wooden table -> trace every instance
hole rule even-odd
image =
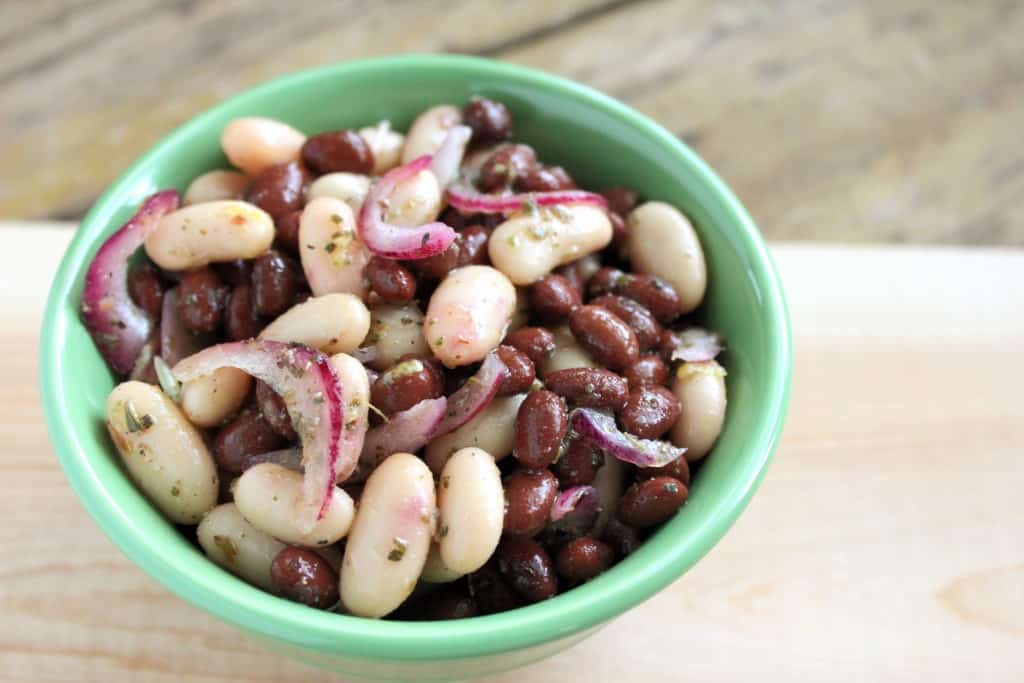
[[[0,42],[0,218],[79,218],[98,193],[147,147],[194,114],[251,85],[294,70],[361,57],[399,52],[462,52],[500,58],[573,78],[623,99],[691,143],[732,185],[770,239],[1024,245],[1024,146],[1020,145],[1024,98],[1024,3],[1014,0],[820,0],[726,1],[520,0],[500,3],[475,0],[284,2],[277,0],[10,0],[3,3]]]
[[[1024,315],[1024,253],[1018,251],[908,248],[849,248],[779,245],[773,250],[787,287],[796,342],[796,371],[790,420],[774,464],[748,511],[711,554],[671,587],[562,656],[490,680],[497,682],[613,682],[786,680],[791,681],[1020,681],[1024,671],[1024,414]],[[338,680],[261,650],[228,626],[175,598],[124,558],[91,521],[68,487],[49,447],[40,412],[36,362],[40,313],[51,274],[70,236],[71,228],[0,225],[0,406],[0,436],[5,444],[0,469],[0,681],[190,682],[255,681],[282,683]]]

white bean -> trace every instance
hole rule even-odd
[[[385,120],[380,122],[377,126],[362,128],[358,132],[367,142],[374,154],[374,167],[372,171],[374,175],[382,175],[400,164],[402,151],[405,141],[405,136],[401,133],[391,129],[390,122]]]
[[[620,460],[609,455],[605,459],[605,464],[598,469],[592,484],[597,490],[600,512],[591,533],[596,537],[602,533],[609,520],[616,512],[626,484],[627,470],[625,463]]]
[[[482,567],[495,551],[502,533],[505,503],[500,473],[491,454],[478,448],[469,447],[457,451],[447,462],[442,472],[437,495],[437,504],[439,512],[439,545],[442,562],[452,571],[468,574]]]
[[[435,220],[441,210],[442,198],[442,191],[437,178],[428,168],[396,186],[388,198],[384,217],[387,222],[397,225],[411,227],[418,226]]]
[[[310,531],[303,532],[300,520],[304,503],[303,492],[303,475],[274,463],[262,463],[246,469],[236,482],[233,491],[235,503],[242,514],[254,527],[286,543],[310,547],[327,546],[345,537],[351,527],[355,511],[353,501],[343,489],[335,487],[323,517],[318,520]]]
[[[307,192],[307,201],[311,202],[315,199],[323,197],[332,197],[348,204],[354,215],[358,215],[367,194],[371,185],[370,177],[358,174],[343,172],[336,172],[323,175],[310,185]]]
[[[466,365],[480,360],[500,343],[511,320],[516,304],[516,291],[511,282],[499,271],[488,266],[475,265],[455,269],[448,274],[431,296],[423,329],[424,335],[434,355],[447,367]]]
[[[166,270],[184,270],[201,267],[210,263],[253,258],[262,254],[271,246],[275,233],[273,220],[265,211],[249,203],[235,200],[221,200],[186,206],[163,216],[154,230],[145,239],[145,250],[153,262]]]
[[[275,341],[303,343],[330,354],[353,352],[367,335],[370,325],[370,313],[360,298],[349,293],[333,293],[311,298],[294,306],[277,318],[260,333],[261,338]]]
[[[256,175],[270,166],[298,160],[306,137],[303,133],[282,122],[267,118],[247,117],[232,120],[225,128],[221,137],[221,145],[225,154],[231,163],[250,176]]]
[[[188,421],[174,402],[155,386],[137,381],[127,381],[115,387],[108,398],[106,408],[107,429],[131,477],[158,509],[172,522],[182,524],[196,524],[216,503],[218,492],[218,476],[214,462],[201,435]]]
[[[346,434],[365,434],[368,424],[369,392],[370,384],[366,369],[358,360],[344,353],[339,353],[330,356],[330,362],[337,373],[344,391],[346,404],[344,408],[343,422]],[[351,471],[338,470],[338,481],[342,481],[350,475]]]
[[[445,565],[441,557],[439,543],[433,542],[430,547],[425,564],[419,579],[421,582],[436,584],[449,583],[461,578],[462,574],[454,571]]]
[[[467,447],[476,447],[492,455],[495,460],[500,460],[510,454],[513,449],[516,419],[519,408],[527,394],[523,393],[510,396],[494,398],[484,409],[471,420],[455,430],[432,440],[426,447],[425,459],[434,474],[440,475],[449,458],[456,452]]]
[[[240,199],[249,183],[249,178],[241,172],[222,169],[216,169],[203,174],[194,179],[188,187],[182,199],[182,205],[189,205],[219,200]]]
[[[251,377],[246,373],[236,368],[226,367],[217,370],[212,373],[183,383],[181,391],[181,409],[193,425],[204,428],[214,427],[220,424],[238,410],[248,395],[251,384]]]
[[[563,326],[553,330],[554,339],[556,347],[554,352],[544,360],[540,369],[542,379],[554,372],[564,369],[582,367],[601,367],[585,348],[581,346],[572,334],[568,327]]]
[[[701,303],[706,289],[707,277],[705,258],[699,238],[692,224],[687,217],[674,207],[666,203],[653,201],[644,203],[631,211],[627,218],[628,253],[632,265],[637,272],[653,274],[673,285],[681,300],[684,313],[692,311]]]
[[[609,244],[612,236],[612,228],[606,212],[599,208],[583,204],[574,204],[516,213],[495,229],[488,243],[491,262],[517,285],[527,285],[541,279],[557,266],[565,264],[602,249]]]
[[[721,432],[725,418],[727,401],[724,369],[715,360],[704,363],[686,363],[679,367],[673,381],[672,390],[680,405],[680,416],[671,431],[671,440],[677,446],[686,448],[685,457],[690,462],[700,460],[710,451]]]
[[[441,145],[448,130],[461,122],[461,113],[459,109],[450,105],[440,105],[431,108],[420,114],[414,122],[409,131],[402,149],[401,163],[406,164],[423,155],[435,153]]]
[[[340,199],[329,197],[320,197],[308,202],[301,215],[298,239],[301,263],[314,296],[337,292],[348,293],[363,297],[367,290],[362,271],[372,255],[357,237],[356,219],[350,206]]]
[[[270,568],[274,558],[286,545],[254,527],[243,517],[234,503],[226,503],[218,506],[205,515],[197,529],[198,542],[210,559],[220,566],[256,586],[273,593],[278,592],[271,578]]]
[[[411,594],[423,569],[430,546],[436,509],[433,476],[422,460],[408,453],[396,453],[387,458],[370,476],[363,491],[358,512],[347,542],[340,577],[341,602],[354,614],[367,617],[381,617],[393,611]]]
[[[367,344],[375,346],[376,354],[371,364],[373,368],[383,371],[396,364],[401,356],[408,354],[425,355],[430,352],[423,334],[424,315],[414,302],[402,305],[377,305],[371,311],[371,321]]]

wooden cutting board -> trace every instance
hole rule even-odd
[[[496,682],[605,682],[786,680],[791,681],[1020,681],[1024,675],[1024,341],[1024,255],[1022,251],[777,245],[773,250],[787,287],[796,342],[794,393],[788,426],[774,464],[747,512],[710,555],[666,591],[630,612],[572,650],[523,670],[492,678]],[[47,441],[40,410],[36,361],[40,314],[50,279],[72,231],[67,227],[0,225],[0,444],[0,681],[198,682],[249,681],[312,683],[337,678],[265,652],[229,627],[169,594],[119,553],[87,516],[65,482]]]

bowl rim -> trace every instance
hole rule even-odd
[[[460,55],[410,54],[337,63],[289,74],[244,91],[203,112],[164,137],[116,179],[89,210],[61,261],[47,300],[42,327],[40,355],[41,393],[47,427],[58,459],[77,496],[108,537],[134,562],[178,596],[246,631],[303,648],[367,659],[428,660],[472,657],[537,646],[598,626],[644,601],[683,574],[720,540],[748,503],[764,475],[782,431],[790,394],[792,355],[789,321],[782,287],[775,265],[755,224],[733,193],[695,152],[660,125],[630,107],[587,86],[534,69],[483,58]],[[248,105],[255,110],[256,101],[281,90],[308,87],[321,79],[348,72],[387,72],[395,69],[472,70],[475,76],[499,79],[558,93],[604,111],[658,141],[689,166],[737,226],[735,238],[760,266],[756,277],[772,333],[766,341],[767,354],[772,360],[764,406],[749,437],[753,453],[744,458],[742,469],[684,541],[631,566],[629,571],[610,571],[595,580],[548,601],[494,615],[444,622],[386,622],[317,611],[276,597],[243,583],[238,589],[224,592],[218,582],[189,572],[190,558],[177,557],[147,536],[143,527],[130,517],[100,479],[75,431],[64,398],[70,392],[58,370],[69,325],[65,308],[75,275],[92,247],[97,229],[86,228],[113,209],[114,199],[125,194],[152,160],[203,130],[223,109]]]

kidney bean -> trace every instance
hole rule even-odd
[[[577,367],[564,369],[549,373],[545,379],[546,388],[563,397],[569,402],[577,406],[618,410],[625,404],[629,390],[626,380],[621,376],[602,368]]]
[[[131,299],[151,316],[154,321],[159,321],[161,316],[164,288],[159,274],[156,268],[147,262],[130,271],[127,282],[128,289]]]
[[[556,351],[556,341],[553,333],[543,327],[523,327],[512,332],[505,338],[504,343],[515,348],[527,355],[537,368]]]
[[[656,477],[639,482],[631,487],[623,494],[618,511],[618,518],[627,525],[642,528],[656,526],[671,518],[686,501],[688,494],[688,488],[680,481],[671,477]]]
[[[618,519],[612,516],[609,520],[602,535],[602,540],[610,546],[618,556],[623,557],[630,555],[638,548],[641,542],[640,535],[636,529],[623,523]]]
[[[677,331],[669,329],[664,329],[660,337],[658,351],[666,363],[672,363],[671,357],[673,353],[683,342]]]
[[[603,451],[592,446],[588,441],[578,438],[572,438],[568,442],[561,456],[553,467],[561,488],[565,489],[573,486],[590,484],[594,481],[597,471],[605,463],[605,455]]]
[[[515,180],[530,171],[536,164],[536,156],[534,151],[530,146],[519,144],[509,144],[501,147],[485,162],[481,170],[481,183],[483,191],[490,192],[509,187],[514,184]]]
[[[566,277],[555,274],[551,274],[544,277],[530,288],[530,301],[533,313],[546,322],[553,324],[557,324],[565,321],[574,309],[582,304],[582,298]]]
[[[510,610],[520,606],[522,602],[499,572],[495,562],[491,562],[467,577],[467,584],[470,595],[476,603],[481,614],[494,614]]]
[[[641,350],[645,350],[655,347],[659,344],[662,328],[652,314],[643,306],[635,300],[612,294],[604,294],[590,301],[591,305],[600,306],[610,311],[626,323],[635,332]]]
[[[438,220],[448,225],[457,231],[459,231],[476,222],[479,214],[466,215],[459,210],[452,206],[448,206],[439,215]]]
[[[551,559],[540,544],[528,537],[508,537],[499,544],[495,554],[500,573],[512,586],[516,592],[528,602],[538,602],[554,596],[558,591],[558,585]]]
[[[231,473],[241,473],[246,467],[246,460],[251,456],[279,449],[284,446],[284,440],[258,411],[244,410],[219,430],[213,442],[213,456],[220,468]]]
[[[669,373],[668,366],[660,356],[653,354],[641,355],[638,360],[626,369],[624,374],[631,389],[647,384],[663,385],[667,382]]]
[[[508,345],[500,345],[495,352],[508,369],[509,373],[499,390],[498,395],[507,396],[527,391],[532,385],[535,379],[536,373],[534,364],[526,354]]]
[[[275,556],[270,567],[271,578],[278,592],[287,599],[319,609],[328,609],[338,602],[338,576],[325,559],[315,552],[303,548],[293,547],[286,547]]]
[[[286,213],[275,219],[275,234],[277,245],[293,254],[299,253],[299,230],[302,210]]]
[[[386,303],[393,304],[404,304],[411,300],[416,295],[416,280],[410,271],[396,261],[374,256],[364,268],[364,276],[369,281],[371,289]]]
[[[487,243],[492,230],[482,225],[472,225],[456,233],[456,237],[447,250],[430,257],[407,262],[407,266],[426,278],[433,280],[441,280],[453,269],[467,265],[484,265],[488,264],[487,251]]]
[[[251,261],[240,259],[236,259],[231,261],[213,264],[212,267],[222,282],[232,287],[236,287],[244,283],[246,284],[250,283],[252,270]]]
[[[556,559],[557,570],[560,575],[572,581],[586,581],[595,577],[606,570],[614,563],[614,552],[608,544],[587,535],[568,542],[558,553]]]
[[[567,280],[574,290],[576,290],[582,300],[585,293],[585,287],[586,279],[583,274],[581,266],[580,259],[556,268],[553,272],[554,273],[563,277]]]
[[[575,189],[578,187],[569,174],[563,167],[538,164],[529,169],[522,175],[516,178],[516,189],[525,192],[543,192]]]
[[[512,128],[512,116],[507,107],[501,102],[481,97],[472,97],[465,106],[463,110],[463,122],[473,130],[472,141],[476,143],[502,142],[510,137]]]
[[[337,130],[322,133],[308,138],[301,148],[302,159],[309,168],[319,174],[338,172],[348,172],[360,174],[371,174],[375,162],[372,150],[366,140],[355,131],[349,130]]]
[[[179,285],[178,314],[186,328],[195,333],[211,333],[219,328],[222,320],[228,294],[228,290],[210,267],[206,266],[186,272],[182,277]]]
[[[622,186],[615,186],[601,191],[600,194],[607,200],[609,210],[622,216],[627,215],[637,205],[638,199],[638,195],[636,191]]]
[[[608,216],[611,223],[612,231],[612,238],[610,246],[614,249],[620,246],[625,241],[627,230],[627,225],[623,218],[617,213],[609,211]]]
[[[480,611],[474,599],[458,590],[448,586],[444,586],[439,590],[427,596],[416,605],[417,611],[417,620],[436,621],[467,618],[477,616]]]
[[[651,478],[667,476],[678,480],[688,487],[690,484],[690,471],[689,464],[684,455],[661,467],[643,468],[637,468],[636,473],[637,480],[640,481]]]
[[[406,355],[400,362],[380,375],[371,387],[370,399],[374,406],[389,416],[407,409],[423,400],[440,397],[444,394],[445,384],[444,376],[438,364],[432,359]]]
[[[540,390],[529,394],[520,407],[517,415],[513,454],[520,463],[527,467],[538,469],[546,467],[552,463],[557,456],[562,440],[568,430],[568,417],[565,399],[550,391]]]
[[[570,315],[569,323],[573,336],[602,364],[612,369],[622,369],[635,362],[639,356],[639,343],[636,335],[623,320],[603,307],[587,305],[578,308]]]
[[[651,312],[659,322],[666,323],[677,317],[682,311],[682,303],[676,290],[666,281],[653,275],[641,274],[629,274],[611,267],[603,267],[588,281],[588,292],[592,298],[607,293],[615,293],[637,301]]]
[[[295,263],[275,250],[269,250],[254,261],[252,278],[254,301],[257,313],[268,318],[276,317],[291,307],[300,283],[299,270]]]
[[[271,166],[263,170],[253,179],[244,196],[245,201],[255,205],[267,212],[276,222],[279,217],[302,208],[304,201],[304,187],[310,180],[308,171],[297,161]]]
[[[505,492],[505,511],[503,533],[514,536],[533,536],[540,532],[548,523],[551,508],[558,494],[558,482],[555,476],[546,469],[535,470],[527,469],[518,469],[504,479],[503,485]]]
[[[644,385],[631,390],[625,404],[619,412],[619,420],[622,427],[626,432],[645,439],[655,439],[660,437],[672,427],[678,419],[680,414],[679,404],[674,394],[666,387],[655,385]]]
[[[295,440],[297,436],[286,408],[283,398],[261,380],[257,380],[255,384],[255,397],[257,406],[264,418],[273,430],[286,440],[291,441]]]
[[[256,313],[252,285],[247,282],[234,287],[229,297],[225,315],[225,327],[228,339],[232,341],[238,341],[253,338],[257,336],[262,326]]]

